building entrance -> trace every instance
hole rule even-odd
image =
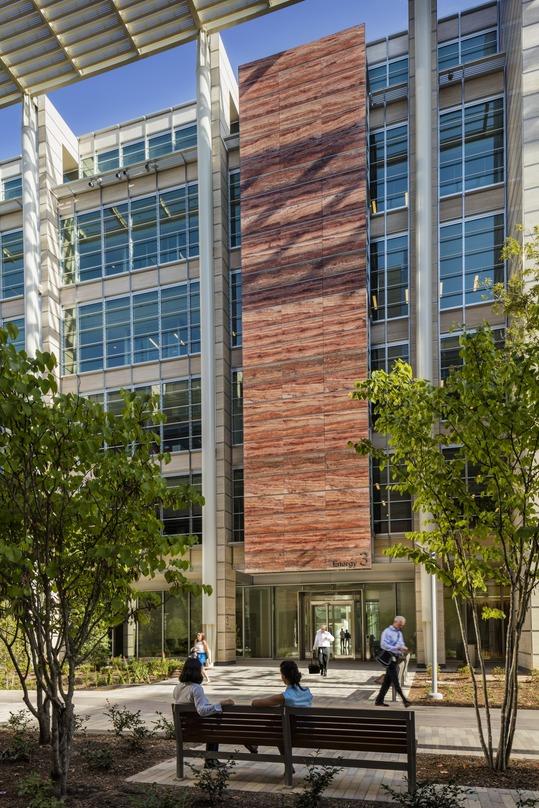
[[[322,624],[327,626],[329,631],[336,639],[332,649],[333,656],[342,658],[349,657],[354,658],[355,641],[354,601],[347,601],[318,603],[314,601],[311,605],[312,611],[312,624],[314,634]]]

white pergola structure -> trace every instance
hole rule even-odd
[[[202,461],[204,540],[202,550],[202,582],[212,587],[213,594],[203,598],[203,627],[215,657],[217,618],[216,598],[217,578],[215,396],[215,355],[213,281],[211,83],[209,35],[301,0],[2,0],[0,7],[0,108],[22,101],[22,186],[26,351],[35,356],[41,341],[40,290],[38,131],[37,108],[33,97],[197,39],[197,131],[200,237],[202,430],[204,435]]]

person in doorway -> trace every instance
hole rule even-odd
[[[403,702],[406,708],[410,706],[411,702],[407,700],[400,686],[398,671],[398,666],[402,658],[407,654],[408,650],[405,644],[402,630],[405,626],[406,620],[403,616],[397,615],[394,619],[393,623],[383,631],[380,644],[383,651],[388,653],[390,661],[386,668],[386,672],[379,692],[374,703],[378,706],[389,706],[383,701],[390,686],[393,686]]]
[[[351,635],[350,631],[346,628],[345,635],[345,649],[347,654],[351,654]]]
[[[330,648],[335,639],[331,633],[327,629],[327,625],[322,625],[317,632],[315,637],[313,649],[318,655],[318,659],[320,666],[320,673],[323,677],[327,677],[327,670],[330,653]]]
[[[345,654],[345,632],[343,628],[341,628],[340,633],[340,650],[341,654]]]
[[[209,684],[210,680],[207,672],[210,662],[210,650],[204,634],[203,632],[198,632],[195,638],[193,647],[190,652],[201,662],[203,679],[205,683]]]

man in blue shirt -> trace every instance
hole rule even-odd
[[[403,616],[398,615],[394,619],[393,624],[388,627],[383,631],[380,644],[383,651],[388,652],[391,656],[391,660],[387,666],[383,682],[375,702],[376,706],[389,706],[384,701],[385,696],[391,685],[394,686],[396,691],[403,701],[405,707],[409,707],[411,703],[405,697],[400,686],[398,674],[398,664],[401,657],[409,652],[405,644],[402,630],[406,622]]]

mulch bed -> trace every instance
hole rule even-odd
[[[473,706],[471,679],[467,673],[451,672],[441,672],[438,677],[439,690],[445,695],[443,701],[431,700],[428,695],[431,683],[431,676],[425,672],[416,672],[414,678],[409,697],[411,701],[420,704],[427,704],[431,706]],[[539,681],[537,676],[522,676],[519,682],[519,707],[526,709],[539,709]],[[491,676],[488,681],[489,700],[492,707],[501,707],[503,693],[503,680],[501,676]],[[480,706],[484,703],[481,691],[479,697]]]
[[[175,755],[175,742],[161,739],[148,739],[142,752],[130,748],[127,740],[117,739],[110,735],[93,735],[75,740],[70,775],[71,790],[65,808],[131,808],[145,805],[151,786],[125,783],[126,778]],[[515,760],[510,770],[502,774],[495,774],[486,769],[479,758],[429,755],[420,754],[418,758],[418,779],[440,783],[454,781],[462,785],[539,790],[539,761]],[[17,786],[30,772],[39,772],[43,777],[47,777],[49,765],[48,750],[35,747],[30,762],[0,763],[0,803],[3,808],[27,808],[27,801],[17,796]],[[232,791],[225,805],[247,808],[291,808],[295,797]],[[197,797],[193,789],[183,789],[176,787],[160,787],[156,790],[162,794],[169,793],[177,799],[178,807],[201,808],[207,803]],[[109,771],[96,771],[91,769],[88,762],[88,751],[105,747],[112,751],[113,765]],[[324,800],[326,808],[376,808],[381,803],[336,800]],[[6,730],[0,730],[0,749],[5,749],[11,734]],[[181,797],[188,797],[190,801],[183,803]]]

